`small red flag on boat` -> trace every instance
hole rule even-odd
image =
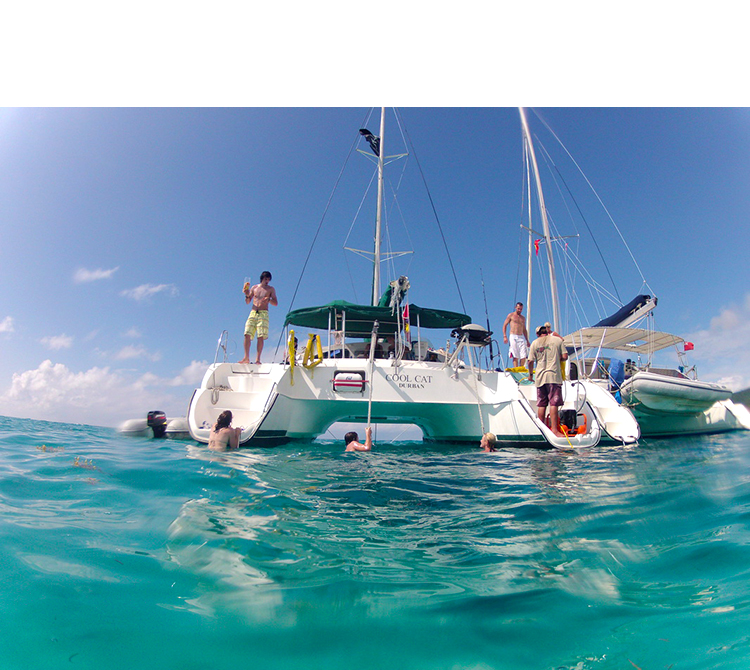
[[[403,315],[404,322],[405,324],[404,329],[407,334],[408,334],[410,329],[409,320],[409,307],[408,303],[404,306]]]
[[[535,252],[536,250],[536,254],[538,257],[539,251],[539,245],[541,240],[540,239],[536,239],[534,242]]]
[[[689,351],[694,350],[694,344],[691,342],[684,341],[684,351]]]

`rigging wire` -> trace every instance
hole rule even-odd
[[[399,213],[410,247],[410,251],[394,252],[390,219],[391,211],[385,198],[383,202],[383,243],[385,247],[385,254],[381,261],[386,267],[386,274],[395,279],[400,274],[407,274],[411,266],[411,258],[405,271],[397,274],[395,259],[402,255],[414,255],[414,245],[404,218],[398,197],[398,192],[403,181],[408,164],[408,153],[404,153],[384,158],[388,164],[402,158],[406,158],[398,179],[395,185],[389,177],[390,171],[386,173],[385,186],[389,189],[393,204]],[[365,257],[371,256],[371,253],[348,248],[347,245],[373,185],[378,175],[377,163],[371,155],[366,154],[367,158],[373,159],[376,167],[373,171],[370,181],[354,216],[343,245],[344,249]],[[351,269],[347,261],[347,265],[351,275]],[[402,143],[406,144],[402,134]]]
[[[467,312],[456,273],[444,233],[436,210],[435,205],[424,174],[419,160],[407,130],[404,126],[405,137],[408,141],[407,146],[410,146],[417,165],[430,202],[446,252],[454,279],[459,297],[464,313]],[[398,113],[395,115],[398,117]]]
[[[552,166],[562,182],[589,233],[612,284],[621,306],[623,304],[614,279],[604,256],[583,212],[563,176],[543,143],[536,137],[542,150],[542,155],[548,166]],[[563,200],[565,203],[567,208],[567,201]]]
[[[580,262],[578,254],[572,251],[567,243],[563,243],[561,239],[556,240],[560,249],[559,258],[572,264],[587,286],[592,303],[599,318],[603,317],[609,310],[603,306],[604,296],[619,308],[623,304],[611,275],[616,296],[594,279],[584,263]],[[554,172],[550,171],[550,176],[567,211],[572,223],[575,229],[575,222],[558,180]],[[575,278],[570,276],[570,282],[566,284],[566,300],[578,298],[575,288]],[[560,232],[556,222],[553,223],[558,237]],[[581,315],[577,313],[579,325],[583,325],[584,321],[580,319]],[[586,313],[581,304],[581,313]],[[609,270],[604,262],[605,267],[609,275]],[[544,154],[547,148],[542,147]],[[566,265],[566,271],[571,270]],[[568,191],[573,199],[572,193]],[[587,319],[586,323],[590,323]]]
[[[349,263],[348,257],[346,253],[343,254],[352,288],[355,301],[355,304],[359,302],[358,298],[355,284],[350,264]]]
[[[606,206],[581,168],[561,140],[542,117],[535,111],[535,114],[558,142],[576,167],[583,178],[589,186],[600,204],[604,210],[613,226],[618,234],[638,272],[644,284],[653,295],[654,293],[644,276],[636,259],[620,230]]]
[[[301,270],[300,275],[291,299],[288,312],[291,312],[307,266],[309,262],[314,247],[322,228],[323,223],[330,207],[333,197],[337,189],[350,158],[359,139],[359,133],[357,133],[347,155],[343,165],[340,171],[325,207]],[[283,330],[282,328],[276,348],[276,354],[283,338]],[[369,115],[369,112],[364,121],[361,125],[364,126]]]
[[[355,213],[351,224],[343,244],[342,245],[345,249],[347,244],[359,216],[377,175],[377,171],[374,171],[360,201],[360,203]]]

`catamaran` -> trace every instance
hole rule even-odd
[[[284,361],[252,365],[227,362],[227,331],[220,336],[214,358],[189,403],[187,419],[191,438],[206,444],[212,427],[221,411],[232,410],[235,426],[241,426],[241,445],[270,445],[295,440],[314,440],[336,422],[371,424],[412,424],[421,428],[425,441],[478,442],[484,432],[494,432],[500,444],[565,448],[592,447],[600,442],[635,445],[641,433],[631,410],[621,406],[606,388],[586,380],[565,381],[563,392],[565,403],[560,414],[566,417],[562,438],[537,416],[535,386],[518,373],[499,370],[485,364],[483,353],[491,341],[491,333],[462,313],[423,307],[409,302],[407,277],[393,278],[385,295],[381,296],[381,237],[384,166],[385,110],[381,110],[379,137],[363,132],[377,157],[378,191],[374,238],[372,304],[365,305],[336,300],[317,306],[290,311],[286,316]],[[444,347],[434,348],[432,343],[446,334],[451,333]],[[523,130],[527,144],[532,142],[527,129]]]

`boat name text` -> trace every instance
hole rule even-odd
[[[424,375],[418,374],[413,376],[406,374],[386,374],[386,380],[396,383],[399,388],[404,388],[408,389],[417,388],[425,388],[425,384],[430,384],[432,381],[432,375]]]

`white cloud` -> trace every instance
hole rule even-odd
[[[178,288],[172,284],[162,284],[158,285],[144,284],[135,288],[123,290],[119,295],[138,301],[146,300],[159,293],[164,293],[172,297],[178,296]]]
[[[14,319],[10,316],[6,316],[0,323],[0,333],[13,333],[15,330],[15,326]]]
[[[167,382],[171,386],[180,386],[184,385],[197,387],[201,382],[209,364],[207,361],[197,361],[193,360],[191,364],[185,367],[178,375]]]
[[[110,279],[119,269],[119,267],[115,267],[107,270],[100,269],[90,270],[83,268],[77,269],[73,277],[73,281],[76,283],[86,283],[104,279]]]
[[[136,339],[142,337],[142,333],[135,327],[131,327],[129,330],[124,333],[123,332],[123,337]]]
[[[750,337],[750,292],[741,305],[730,305],[721,308],[719,314],[711,318],[708,328],[688,334],[685,339],[695,344],[695,349],[690,355],[699,365],[700,378],[725,384],[735,391],[741,390],[750,386],[750,352],[745,345]]]
[[[160,352],[150,353],[142,346],[127,345],[114,355],[115,360],[123,360],[143,358],[147,360],[156,361],[160,360],[162,356]]]
[[[180,392],[172,388],[172,380],[165,380],[150,373],[136,376],[120,371],[97,367],[81,372],[74,372],[64,365],[45,360],[37,369],[13,374],[10,386],[0,397],[0,415],[18,416],[47,420],[106,426],[116,426],[126,419],[144,417],[149,410],[159,409],[166,412],[169,417],[185,416],[190,395],[188,391]]]
[[[48,336],[40,339],[40,342],[45,346],[51,350],[58,350],[72,347],[73,342],[73,338],[64,334],[54,336]]]

